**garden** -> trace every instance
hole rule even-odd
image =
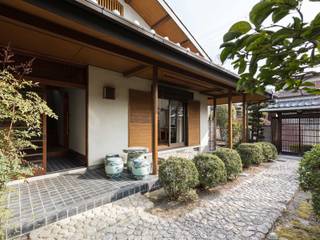
[[[242,143],[236,149],[220,148],[213,152],[200,154],[196,156],[191,160],[182,158],[172,157],[161,162],[159,172],[159,179],[164,188],[155,192],[147,194],[149,199],[156,205],[149,211],[153,214],[162,217],[174,218],[183,216],[200,206],[206,207],[206,200],[211,200],[230,189],[239,184],[247,177],[258,173],[271,166],[273,161],[279,158],[276,147],[272,144],[267,142],[258,142],[256,143]],[[320,235],[319,223],[320,209],[320,190],[319,186],[320,178],[320,145],[315,145],[310,151],[305,153],[302,159],[299,163],[299,182],[300,188],[296,193],[268,235],[268,239],[277,239],[282,238],[290,240],[297,239],[319,239]]]
[[[188,203],[196,201],[199,195],[201,196],[205,193],[220,186],[224,186],[233,183],[243,171],[248,172],[253,169],[259,170],[258,166],[262,163],[270,162],[277,159],[278,154],[276,148],[273,144],[266,142],[259,142],[255,143],[241,143],[236,149],[220,148],[213,152],[196,155],[192,160],[176,157],[171,157],[161,162],[159,169],[159,179],[169,201],[184,203]]]
[[[315,145],[311,150],[305,153],[299,167],[299,176],[300,188],[297,192],[288,206],[287,209],[276,223],[272,233],[269,234],[269,239],[276,239],[281,238],[289,240],[301,240],[308,239],[315,240],[320,239],[320,227],[319,223],[320,211],[320,189],[319,185],[320,177],[320,145]]]

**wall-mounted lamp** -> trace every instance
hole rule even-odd
[[[104,87],[103,90],[103,97],[104,99],[108,99],[115,100],[115,88],[113,87]]]

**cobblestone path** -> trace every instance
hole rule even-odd
[[[165,218],[153,215],[146,210],[154,205],[144,195],[135,195],[112,204],[108,204],[39,229],[32,232],[30,236],[32,240],[39,239],[110,239],[204,239],[228,239],[232,240],[241,239],[263,239],[293,196],[298,187],[297,174],[298,161],[290,159],[285,161],[277,161],[268,168],[245,180],[214,198],[206,199],[204,204],[197,208],[192,210],[184,216],[175,219]]]

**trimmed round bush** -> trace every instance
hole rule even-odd
[[[262,147],[256,144],[250,143],[243,143],[238,146],[237,150],[241,158],[241,160],[244,168],[245,166],[246,168],[253,164],[260,164],[263,160],[264,159]]]
[[[260,146],[262,148],[264,159],[265,162],[269,161],[274,160],[277,158],[278,154],[277,148],[271,143],[267,142],[257,142],[259,143],[254,143]]]
[[[192,189],[186,192],[184,192],[179,196],[177,200],[184,203],[196,201],[198,199],[198,195],[195,189]]]
[[[210,154],[200,154],[194,157],[194,162],[197,169],[199,173],[199,177],[200,185],[205,188],[209,188],[217,186],[220,183],[226,182],[227,178],[227,176],[225,166],[222,160],[218,157],[214,155]]]
[[[312,192],[312,199],[311,197],[312,201],[312,205],[315,213],[318,218],[320,218],[320,192],[314,191],[316,192]]]
[[[317,215],[320,217],[320,162],[320,144],[316,144],[311,150],[311,151],[305,153],[302,160],[301,160],[299,168],[299,180],[301,188],[305,191],[310,191],[312,195],[312,199],[313,207]]]
[[[166,160],[162,161],[159,167],[159,178],[160,182],[169,198],[172,200],[177,200],[181,199],[185,199],[185,196],[189,196],[194,195],[193,189],[199,184],[199,175],[196,167],[193,161],[187,159],[175,157],[171,157]]]
[[[224,162],[228,179],[232,179],[237,177],[242,171],[242,164],[240,156],[236,150],[227,148],[218,148],[213,154],[217,156]]]

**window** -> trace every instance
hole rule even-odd
[[[158,139],[159,145],[176,146],[181,146],[185,144],[186,127],[185,120],[185,103],[176,100],[166,99],[159,99],[158,120],[159,131],[158,135]]]

